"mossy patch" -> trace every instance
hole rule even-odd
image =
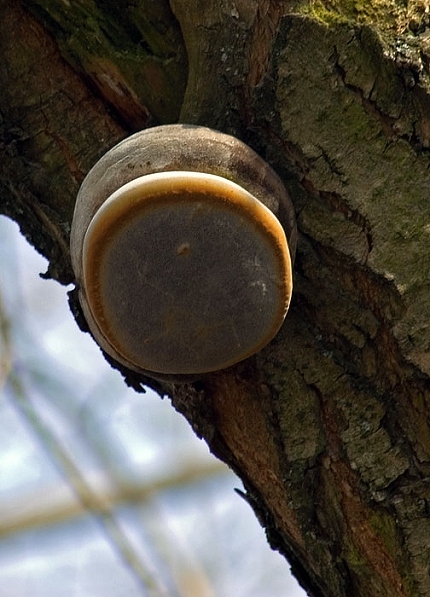
[[[338,23],[371,24],[377,27],[379,30],[396,34],[405,29],[410,21],[417,18],[422,12],[418,2],[412,3],[405,2],[401,0],[374,0],[370,3],[365,0],[312,0],[301,9],[302,14],[306,14],[328,25],[332,25]]]

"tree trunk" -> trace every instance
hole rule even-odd
[[[25,236],[50,260],[48,275],[63,283],[72,282],[68,240],[76,192],[87,171],[108,148],[134,131],[152,124],[180,121],[210,126],[241,138],[263,156],[282,177],[293,199],[298,219],[299,241],[295,265],[293,302],[283,328],[272,343],[252,359],[191,384],[167,384],[144,378],[122,369],[126,382],[138,389],[145,383],[169,395],[175,408],[181,412],[217,456],[229,464],[243,480],[248,500],[266,529],[269,543],[288,558],[301,585],[314,597],[430,596],[430,203],[429,199],[430,115],[430,15],[427,1],[245,0],[140,0],[120,6],[115,1],[0,0],[0,136],[0,211],[18,221]],[[70,302],[79,321],[84,326],[74,292]]]

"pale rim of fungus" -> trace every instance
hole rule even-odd
[[[86,301],[92,317],[100,333],[113,351],[112,356],[138,370],[166,374],[200,374],[225,368],[245,359],[260,350],[275,336],[282,324],[289,307],[292,289],[292,268],[288,244],[284,230],[277,218],[264,204],[239,185],[223,177],[207,173],[183,171],[169,171],[143,175],[118,188],[101,206],[91,220],[84,237],[82,264]],[[279,277],[277,285],[276,309],[264,335],[251,345],[240,347],[234,357],[230,354],[225,361],[221,358],[207,365],[198,364],[185,370],[169,370],[150,362],[150,358],[137,354],[119,339],[107,318],[101,278],[103,255],[109,253],[109,245],[114,237],[119,235],[133,219],[134,215],[164,207],[172,209],[182,201],[194,201],[194,195],[209,202],[224,210],[231,210],[243,218],[244,226],[251,224],[261,240],[270,246],[271,259]],[[188,250],[184,245],[177,255]]]

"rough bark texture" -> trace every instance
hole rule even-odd
[[[226,461],[244,481],[247,497],[267,531],[270,544],[288,557],[300,582],[313,597],[430,596],[430,242],[429,160],[430,154],[430,39],[428,2],[381,1],[170,0],[128,2],[119,13],[116,2],[41,0],[0,0],[2,31],[0,38],[0,210],[20,223],[23,232],[50,261],[49,275],[64,283],[73,281],[68,250],[68,237],[76,192],[85,173],[101,154],[127,134],[152,123],[177,121],[208,125],[240,137],[267,159],[287,184],[296,207],[300,235],[295,268],[294,302],[280,334],[265,350],[245,363],[188,385],[161,384],[123,371],[127,382],[138,389],[144,382],[167,394],[217,456]],[[79,306],[72,295],[71,302],[80,322]]]

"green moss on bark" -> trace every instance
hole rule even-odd
[[[401,0],[382,0],[371,2],[364,0],[312,0],[300,9],[302,14],[306,14],[328,25],[333,25],[341,23],[372,24],[380,30],[394,34],[404,31],[410,23],[420,23],[425,15],[425,8],[424,3],[417,0],[408,3]]]

